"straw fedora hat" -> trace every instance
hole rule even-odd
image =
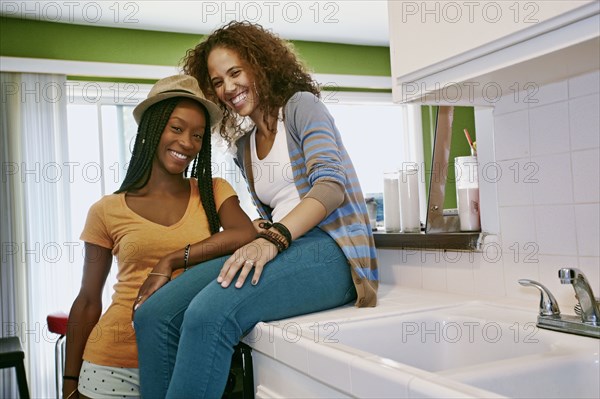
[[[195,100],[202,104],[207,110],[210,117],[211,127],[213,127],[221,121],[222,117],[222,113],[218,106],[212,102],[206,99],[200,88],[196,79],[187,75],[175,75],[161,79],[154,84],[146,99],[136,106],[133,112],[134,118],[139,125],[143,114],[149,107],[165,99],[176,97],[183,97]]]

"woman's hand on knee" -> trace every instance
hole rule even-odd
[[[261,275],[266,264],[274,258],[278,253],[277,247],[270,242],[262,238],[259,238],[240,248],[226,261],[219,274],[217,281],[224,288],[229,286],[239,272],[238,276],[235,283],[235,288],[241,288],[252,271],[252,278],[251,283],[254,285],[258,284]]]
[[[139,289],[138,294],[135,300],[133,305],[132,316],[132,320],[134,319],[134,315],[136,310],[152,295],[159,289],[170,281],[170,276],[166,274],[150,272],[147,278]]]

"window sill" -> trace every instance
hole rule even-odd
[[[435,233],[431,234],[419,233],[387,233],[383,231],[374,231],[375,248],[386,249],[422,249],[449,250],[455,250],[474,251],[478,249],[480,240],[482,233],[478,232]]]

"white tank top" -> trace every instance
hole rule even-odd
[[[264,204],[272,208],[272,220],[277,223],[284,217],[301,201],[294,182],[285,129],[283,122],[279,121],[277,127],[277,133],[272,147],[270,151],[264,159],[259,161],[256,148],[256,130],[252,133],[250,138],[251,152],[251,157],[253,168],[254,186],[258,199]]]

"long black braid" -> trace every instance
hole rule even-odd
[[[206,127],[202,139],[202,145],[201,150],[193,162],[191,177],[197,178],[200,196],[209,223],[209,227],[212,235],[220,230],[220,221],[217,212],[214,197],[212,178],[211,149],[211,139],[210,118],[208,113],[204,107],[203,108],[206,119]]]
[[[115,193],[119,193],[143,188],[148,182],[151,175],[153,160],[162,134],[173,111],[182,98],[170,98],[151,105],[143,114],[139,125],[131,158],[124,181]],[[193,161],[191,177],[197,178],[200,196],[208,221],[210,233],[214,234],[220,230],[220,223],[215,204],[213,190],[211,167],[211,140],[210,117],[204,106],[201,105],[206,119],[206,125],[202,140],[201,150]],[[188,176],[187,168],[183,175]]]

